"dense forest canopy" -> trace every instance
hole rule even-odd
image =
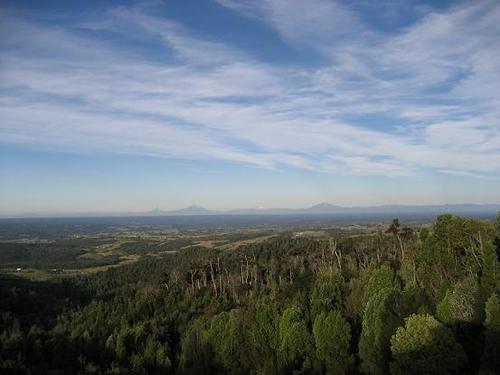
[[[0,283],[0,371],[5,374],[65,374],[69,373],[94,374],[347,374],[354,373],[377,374],[496,374],[500,372],[500,215],[494,223],[443,214],[429,227],[406,227],[396,219],[381,232],[320,238],[286,235],[228,250],[189,246],[174,254],[144,257],[138,262],[94,274],[43,281],[32,281],[22,277],[2,276]],[[30,247],[25,247],[20,259],[30,254]]]

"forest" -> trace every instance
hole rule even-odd
[[[429,226],[408,226],[396,219],[377,232],[336,235],[318,238],[284,233],[259,243],[249,243],[233,249],[217,249],[195,245],[183,247],[181,251],[161,256],[144,256],[137,262],[95,273],[47,280],[33,280],[12,274],[0,276],[0,373],[5,374],[480,374],[500,374],[500,215],[492,222],[442,214]],[[20,259],[34,256],[31,248],[24,246]]]

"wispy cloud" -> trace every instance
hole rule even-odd
[[[442,169],[440,172],[447,174],[459,176],[464,177],[468,177],[476,179],[487,179],[489,178],[484,175],[476,173],[463,171],[451,170]]]
[[[332,46],[346,40],[352,40],[353,32],[361,32],[365,38],[370,33],[363,28],[358,18],[354,12],[340,2],[336,1],[312,0],[306,2],[298,0],[217,0],[219,4],[254,18],[259,19],[269,24],[277,30],[290,44],[300,46],[311,46],[319,49],[323,52],[328,52]]]
[[[492,1],[467,3],[443,12],[425,12],[419,21],[403,30],[392,33],[379,32],[364,24],[354,9],[340,2],[316,0],[307,3],[300,1],[260,0],[252,1],[218,0],[220,5],[272,27],[292,49],[313,51],[322,56],[320,66],[271,63],[258,59],[252,51],[199,35],[173,20],[158,17],[145,7],[114,7],[101,18],[80,20],[73,26],[56,26],[12,17],[4,10],[0,62],[0,137],[4,141],[68,150],[131,153],[190,159],[211,158],[249,164],[267,168],[278,168],[283,165],[332,173],[367,175],[408,176],[423,168],[475,178],[500,172],[500,74],[496,62],[500,61],[500,5]],[[141,49],[143,40],[155,43],[155,55]],[[111,42],[113,35],[129,41],[125,49]]]

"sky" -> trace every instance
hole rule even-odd
[[[500,5],[499,1],[289,0],[42,1],[4,0],[0,6],[0,216],[96,212],[133,212],[176,209],[195,204],[218,210],[257,207],[304,207],[323,202],[347,206],[398,204],[500,203]]]

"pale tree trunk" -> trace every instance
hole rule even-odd
[[[248,285],[249,283],[249,264],[247,256],[245,254],[246,269],[245,284]]]
[[[216,298],[218,295],[217,285],[216,282],[212,262],[210,259],[210,271],[211,279],[214,291]]]
[[[396,234],[397,239],[400,247],[401,257],[401,261],[404,261],[405,256],[405,252],[403,243],[400,235],[398,234]]]
[[[253,276],[254,282],[254,284],[257,288],[258,284],[258,266],[257,261],[255,256],[255,254],[253,258],[254,262],[253,270],[254,278]]]
[[[189,273],[190,271],[191,287],[192,291],[194,292],[195,287],[194,282],[194,276],[196,272],[196,270],[190,270]]]
[[[332,259],[334,254],[336,258],[338,265],[340,271],[342,271],[342,254],[341,250],[337,248],[337,243],[335,240],[331,239],[330,240],[330,248],[332,255]]]

